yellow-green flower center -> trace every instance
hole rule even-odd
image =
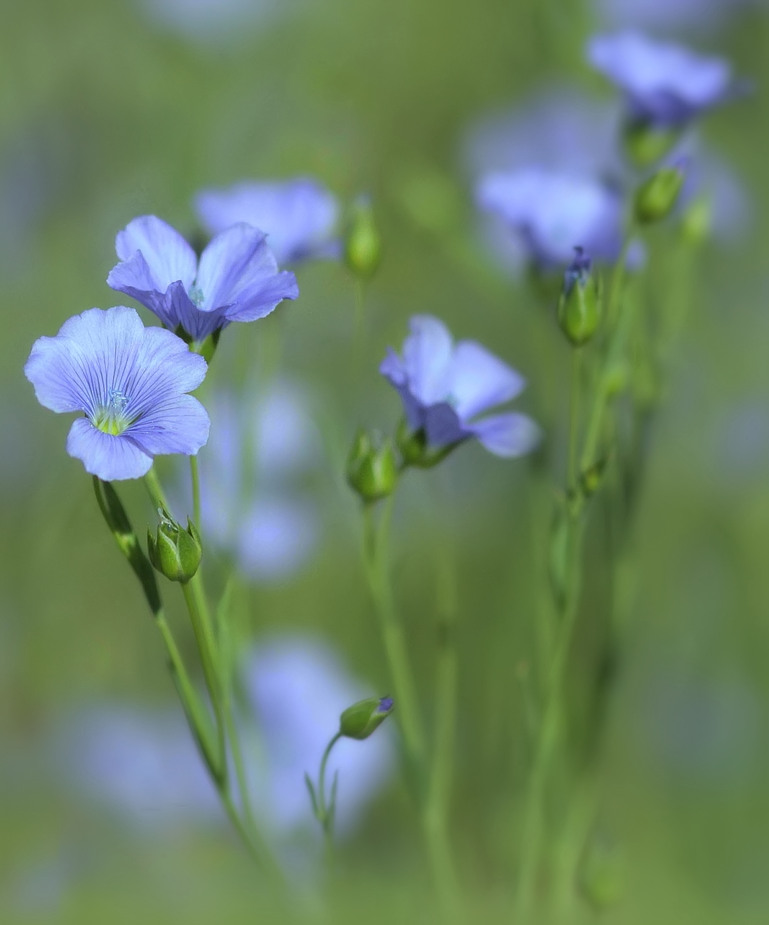
[[[133,420],[125,413],[129,402],[129,397],[121,390],[113,388],[109,390],[107,402],[95,412],[92,422],[95,427],[105,433],[116,436],[124,432]]]

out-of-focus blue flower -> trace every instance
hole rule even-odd
[[[194,456],[208,438],[209,420],[204,407],[188,393],[202,383],[207,367],[203,358],[191,353],[185,343],[169,331],[157,327],[145,328],[135,310],[121,306],[106,310],[92,309],[67,320],[55,337],[41,337],[34,344],[24,372],[32,383],[40,403],[58,413],[81,411],[86,415],[74,421],[67,440],[67,453],[83,462],[87,471],[107,481],[142,477],[150,468],[155,455],[178,453]]]
[[[594,0],[594,5],[602,23],[611,28],[655,29],[667,32],[681,30],[686,32],[711,30],[719,26],[729,17],[745,11],[749,7],[756,4],[755,0],[673,0]]]
[[[338,729],[342,710],[373,691],[353,678],[330,647],[314,637],[279,635],[258,643],[243,656],[240,667],[247,708],[237,718],[244,748],[251,797],[260,820],[278,835],[291,836],[302,830],[315,834],[316,824],[304,780],[305,772],[315,776],[325,745]],[[193,822],[201,824],[226,824],[226,818],[178,706],[151,709],[113,704],[79,710],[59,724],[54,765],[83,796],[107,805],[133,825],[155,831]],[[366,742],[348,740],[337,742],[329,762],[329,780],[339,771],[337,833],[349,832],[360,819],[362,809],[385,785],[394,768],[394,748],[386,728]]]
[[[199,457],[201,493],[201,528],[206,541],[231,554],[241,575],[261,581],[282,579],[294,572],[306,562],[316,547],[320,530],[319,513],[301,483],[318,461],[319,440],[308,398],[297,384],[279,381],[266,388],[247,388],[238,394],[228,391],[214,391],[207,401],[215,426],[205,450]]]
[[[313,257],[334,257],[339,255],[339,242],[333,238],[339,214],[338,202],[330,192],[314,180],[306,177],[280,182],[242,182],[225,189],[208,189],[200,191],[195,198],[195,207],[200,220],[209,233],[218,234],[240,221],[266,231],[269,245],[279,263],[290,263]]]
[[[150,20],[182,37],[206,46],[234,45],[252,39],[256,33],[260,32],[288,14],[299,12],[302,6],[302,0],[139,0],[141,6]]]
[[[530,263],[546,271],[561,269],[570,262],[576,245],[586,248],[599,261],[613,261],[621,249],[621,211],[619,191],[623,170],[617,147],[617,111],[567,87],[551,87],[514,108],[484,115],[471,124],[462,144],[462,158],[475,186],[476,200],[483,212],[486,247],[504,269],[515,271]]]
[[[294,274],[286,271],[279,272],[275,258],[268,246],[263,232],[247,224],[238,224],[215,236],[201,254],[199,262],[193,249],[177,231],[157,217],[149,215],[134,219],[116,236],[116,250],[120,261],[109,274],[107,282],[112,288],[130,295],[157,315],[165,326],[172,330],[182,329],[193,342],[199,342],[234,321],[247,322],[265,317],[284,299],[296,299],[298,290]]]
[[[588,59],[595,68],[604,74],[625,93],[632,122],[663,127],[681,127],[701,112],[722,102],[733,93],[731,70],[728,63],[720,58],[700,56],[677,44],[655,41],[637,32],[627,31],[616,34],[596,36],[588,43]]]
[[[261,814],[280,832],[315,826],[304,780],[305,773],[315,776],[325,746],[338,729],[340,714],[353,703],[376,692],[350,677],[333,650],[316,638],[277,636],[254,647],[243,663],[243,678],[262,738],[261,761],[250,762],[255,774],[253,794]],[[339,777],[335,830],[341,834],[349,832],[360,818],[362,808],[385,786],[394,766],[394,747],[386,727],[366,741],[340,740],[335,746],[328,763],[328,780],[332,781],[337,771]]]
[[[478,419],[479,415],[515,398],[524,389],[525,381],[518,373],[473,340],[455,343],[446,327],[438,318],[422,315],[412,317],[410,324],[411,333],[404,343],[402,358],[390,349],[379,370],[400,393],[409,427],[414,431],[424,431],[429,446],[440,448],[474,437],[495,455],[510,457],[521,455],[532,449],[538,438],[538,428],[528,417],[519,413],[496,414]]]
[[[195,821],[205,823],[225,821],[215,789],[209,778],[179,707],[141,708],[133,705],[103,704],[80,710],[62,722],[57,745],[56,763],[68,781],[88,799],[105,805],[138,828],[164,829]]]
[[[600,261],[611,261],[619,255],[622,241],[622,202],[619,193],[597,178],[582,177],[530,167],[508,172],[489,174],[478,183],[476,197],[479,207],[500,217],[508,228],[519,236],[525,245],[531,260],[542,269],[555,269],[569,262],[575,247],[582,247]]]

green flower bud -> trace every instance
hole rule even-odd
[[[625,148],[629,158],[636,167],[643,169],[659,162],[665,155],[669,153],[680,137],[680,130],[673,128],[659,128],[642,121],[631,121],[625,127],[623,137]]]
[[[367,739],[394,709],[394,703],[391,697],[376,698],[372,697],[357,702],[342,712],[340,719],[340,734],[346,737],[359,740]]]
[[[682,215],[681,227],[684,239],[693,244],[699,244],[709,237],[712,224],[712,211],[710,199],[706,196],[699,196],[688,204]]]
[[[188,517],[186,530],[168,516],[166,512],[160,511],[161,520],[154,537],[149,529],[147,538],[149,558],[154,568],[171,581],[187,582],[194,576],[200,564],[202,556],[202,548],[199,534],[193,522]]]
[[[601,312],[601,288],[599,279],[591,273],[591,258],[584,255],[582,247],[577,247],[575,258],[565,273],[562,291],[558,303],[557,314],[560,327],[572,345],[576,347],[586,344],[593,336],[599,323]]]
[[[642,184],[636,191],[634,205],[636,218],[639,223],[647,224],[656,222],[668,216],[674,207],[684,183],[684,170],[680,165],[662,167]]]
[[[622,855],[615,845],[606,839],[593,836],[586,847],[580,865],[578,881],[581,892],[596,910],[604,910],[614,905],[621,899],[624,889],[624,865]]]
[[[354,439],[347,461],[346,475],[348,483],[366,503],[377,501],[391,494],[397,481],[398,473],[393,447],[389,440],[381,441],[360,430]]]
[[[352,206],[344,238],[344,260],[349,269],[360,279],[369,279],[378,267],[381,255],[381,238],[375,223],[371,203],[368,197],[359,197]]]

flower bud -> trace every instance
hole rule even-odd
[[[623,135],[624,146],[629,158],[636,167],[643,169],[657,163],[669,153],[680,137],[680,130],[673,128],[661,128],[644,121],[631,121],[625,127]]]
[[[149,530],[147,538],[149,558],[154,568],[171,581],[187,582],[194,576],[200,564],[202,556],[202,548],[199,533],[192,522],[188,517],[186,530],[161,511],[161,520],[154,537]]]
[[[381,255],[381,239],[375,223],[370,199],[362,195],[352,205],[344,240],[344,261],[353,274],[362,279],[369,279],[378,267]]]
[[[381,441],[360,430],[354,439],[347,461],[346,476],[349,484],[365,502],[377,501],[391,494],[395,486],[398,474],[393,447],[389,440]]]
[[[343,736],[354,739],[361,740],[368,738],[392,711],[394,707],[394,703],[391,697],[376,698],[372,697],[357,702],[342,712],[340,719],[340,732]]]
[[[565,272],[562,291],[558,302],[557,315],[561,329],[573,346],[582,346],[591,339],[598,325],[601,311],[601,290],[599,278],[591,274],[591,258],[584,255],[582,247],[577,247],[575,258]]]
[[[692,244],[700,244],[709,237],[712,225],[712,205],[708,196],[699,196],[688,204],[683,212],[681,223],[681,229],[685,241]]]
[[[578,873],[578,883],[582,893],[595,910],[603,911],[616,904],[621,898],[624,891],[624,861],[621,853],[611,841],[593,836],[584,849]]]
[[[684,182],[684,170],[681,164],[662,167],[643,183],[636,192],[634,205],[636,218],[639,223],[646,224],[653,223],[667,217],[675,206]]]

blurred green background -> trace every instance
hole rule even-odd
[[[521,404],[556,442],[565,417],[568,351],[524,284],[501,275],[475,238],[471,190],[458,153],[466,127],[484,111],[513,105],[557,79],[610,99],[612,91],[583,65],[583,44],[596,22],[587,6],[525,0],[448,4],[432,0],[253,3],[244,22],[226,5],[200,30],[191,11],[169,18],[178,2],[29,2],[6,9],[0,44],[0,258],[5,324],[2,393],[0,624],[0,917],[4,922],[252,921],[267,914],[240,846],[227,829],[184,827],[165,839],[138,834],[58,788],[47,744],[68,704],[114,699],[163,704],[172,696],[161,649],[137,588],[98,516],[88,476],[63,450],[70,422],[39,407],[21,371],[33,341],[86,308],[126,302],[103,282],[114,261],[114,234],[136,215],[151,212],[192,233],[194,191],[247,178],[316,177],[344,199],[370,192],[385,241],[383,266],[367,292],[365,362],[352,364],[353,282],[335,262],[298,269],[301,297],[258,325],[235,327],[240,356],[272,364],[316,390],[325,407],[326,461],[313,485],[323,513],[321,547],[308,567],[288,582],[250,589],[246,594],[254,630],[307,627],[334,642],[353,672],[386,691],[386,671],[360,571],[356,509],[339,472],[347,444],[359,424],[390,427],[399,417],[398,398],[375,371],[387,345],[401,344],[409,315],[424,311],[444,318],[458,336],[480,339],[524,373],[530,384]],[[744,183],[752,210],[738,239],[704,245],[685,331],[671,362],[667,401],[656,420],[635,536],[638,563],[632,623],[621,654],[600,761],[602,829],[622,853],[625,895],[602,919],[616,923],[765,922],[769,913],[769,559],[769,293],[766,158],[769,33],[765,8],[738,14],[698,46],[726,55],[754,86],[750,96],[709,115],[702,133]],[[433,569],[448,564],[456,579],[462,664],[452,826],[474,913],[488,921],[508,921],[509,872],[501,846],[509,839],[511,786],[520,789],[526,755],[518,737],[522,710],[509,681],[529,659],[551,497],[537,476],[537,459],[506,463],[468,445],[434,473],[412,473],[397,500],[394,572],[428,715],[436,593]],[[337,921],[431,921],[415,832],[403,786],[395,778],[342,850],[350,884],[334,913]],[[650,290],[666,280],[651,267]]]

